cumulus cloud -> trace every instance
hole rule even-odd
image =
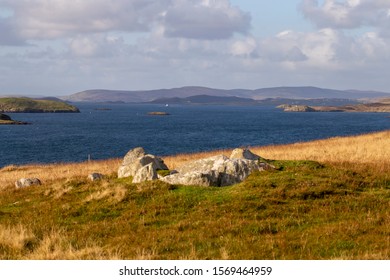
[[[116,31],[129,32],[148,32],[157,26],[163,26],[166,36],[203,39],[215,39],[228,38],[236,32],[246,32],[250,25],[250,15],[231,5],[228,0],[214,1],[174,0],[117,0],[113,1],[101,0],[58,0],[54,1],[38,0],[0,0],[0,8],[6,8],[13,13],[6,20],[7,28],[11,28],[18,36],[27,40],[55,39],[76,36],[82,34],[87,34]]]
[[[68,45],[70,51],[70,55],[78,57],[97,57],[118,56],[123,55],[123,53],[127,48],[122,37],[116,36],[110,36],[103,34],[92,34],[94,35],[82,36],[78,36],[69,40]]]
[[[236,56],[240,56],[245,55],[243,56],[253,55],[257,47],[257,43],[254,37],[249,37],[243,40],[238,40],[234,42],[231,46],[231,53]]]
[[[7,0],[3,0],[2,5],[13,11],[13,15],[8,18],[8,22],[26,39],[51,39],[72,36],[77,34],[112,31],[119,30],[125,30],[129,32],[138,31],[147,31],[156,14],[167,1],[122,0],[109,1],[101,0],[77,0],[73,1],[63,0],[50,1],[40,0],[21,0],[15,1]]]
[[[165,34],[169,37],[181,37],[199,39],[225,39],[231,37],[236,32],[245,33],[249,30],[251,18],[249,13],[244,13],[239,9],[230,5],[229,1],[221,0],[219,1],[175,1],[174,5],[169,9],[168,9],[164,15]]]
[[[342,1],[334,0],[325,0],[321,6],[317,0],[303,0],[300,5],[300,8],[306,18],[315,23],[318,27],[323,28],[348,29],[353,29],[368,26],[376,27],[384,31],[390,26],[390,1],[386,0],[346,0]]]
[[[110,1],[104,0],[0,0],[0,9],[6,6],[7,12],[0,14],[0,66],[2,90],[10,91],[19,87],[21,92],[60,90],[65,94],[78,90],[91,88],[134,89],[144,89],[190,85],[200,85],[224,88],[256,88],[266,86],[291,85],[310,85],[346,88],[371,86],[375,89],[384,89],[389,86],[387,79],[379,79],[380,73],[387,73],[390,61],[389,0],[302,1],[300,6],[305,16],[316,24],[319,28],[311,31],[286,30],[274,35],[265,36],[250,33],[251,16],[226,0],[114,0]],[[370,26],[353,33],[344,30],[359,28],[363,26]],[[12,48],[18,44],[25,44],[24,47]],[[368,78],[376,82],[367,83]]]

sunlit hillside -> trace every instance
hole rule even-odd
[[[172,185],[157,181],[133,184],[130,179],[118,179],[116,174],[121,160],[115,159],[82,163],[20,166],[10,165],[0,170],[0,259],[386,259],[390,259],[390,131],[351,137],[340,137],[317,141],[278,146],[254,147],[250,149],[276,165],[277,170],[254,173],[242,183],[227,187],[207,187]],[[221,153],[227,154],[231,151],[217,151],[205,153],[170,156],[163,159],[172,170],[187,161]],[[38,177],[42,182],[41,186],[16,189],[13,182],[22,177]],[[106,175],[105,179],[91,183],[86,176],[92,172],[100,172]]]

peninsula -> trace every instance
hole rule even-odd
[[[62,101],[48,100],[41,100],[29,98],[24,98],[7,97],[5,98],[0,98],[0,113],[78,113],[79,109],[74,106]]]

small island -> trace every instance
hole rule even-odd
[[[0,113],[0,125],[25,125],[30,124],[30,123],[18,121],[12,120],[13,119],[9,116],[5,114]]]
[[[96,108],[93,110],[100,111],[110,111],[113,109],[109,108]]]
[[[316,110],[312,107],[304,105],[296,105],[282,104],[284,105],[280,105],[276,107],[282,109],[286,112],[315,112]]]
[[[148,112],[148,115],[163,116],[171,115],[169,113],[165,112]]]
[[[6,97],[4,98],[0,98],[0,113],[78,113],[80,112],[78,108],[74,106],[62,101],[44,99],[40,99],[24,98]]]

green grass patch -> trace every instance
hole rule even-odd
[[[37,258],[42,242],[55,232],[61,232],[63,244],[71,244],[72,248],[80,253],[79,258],[93,259],[114,256],[125,259],[388,259],[390,250],[388,239],[390,232],[390,219],[388,212],[390,205],[389,179],[387,174],[369,169],[355,169],[353,165],[325,165],[310,161],[273,161],[278,170],[254,173],[242,183],[233,186],[220,188],[189,186],[174,186],[158,181],[131,184],[131,178],[118,179],[113,176],[97,182],[75,178],[65,182],[48,183],[43,186],[18,190],[4,190],[0,196],[0,225],[8,225],[0,230],[9,231],[28,245],[14,244],[0,237],[0,259],[16,259]],[[72,258],[65,253],[68,247],[61,248],[64,252],[60,258]],[[91,254],[83,254],[92,244],[94,248]],[[22,236],[21,227],[31,235]]]

